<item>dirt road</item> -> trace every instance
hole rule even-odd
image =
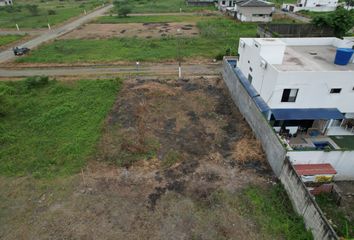
[[[97,17],[104,15],[106,11],[107,11],[113,7],[113,5],[108,5],[104,7],[90,13],[71,22],[58,28],[48,31],[37,37],[21,45],[24,47],[33,48],[34,48],[47,41],[52,40],[69,32],[80,26],[85,23]],[[0,53],[0,64],[10,60],[15,57],[14,56],[14,55],[11,48]]]
[[[97,76],[119,74],[123,74],[127,75],[132,74],[141,74],[153,76],[169,75],[178,74],[178,64],[155,64],[153,65],[140,65],[138,69],[135,65],[129,66],[101,66],[79,67],[57,67],[39,68],[5,69],[0,69],[0,77],[24,77],[40,75],[53,76],[66,76],[89,75]],[[218,75],[221,71],[221,64],[190,64],[182,65],[182,76],[189,76]]]

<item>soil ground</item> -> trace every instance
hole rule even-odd
[[[36,180],[28,177],[18,178],[0,178],[0,239],[257,239],[264,238],[256,222],[242,214],[242,204],[237,196],[242,194],[242,190],[251,185],[266,188],[270,187],[271,172],[266,164],[265,157],[258,142],[254,137],[250,128],[234,106],[220,78],[198,78],[189,80],[132,80],[126,81],[105,124],[102,137],[97,146],[97,153],[89,162],[88,166],[79,174],[71,177],[48,180]]]
[[[156,38],[170,36],[180,36],[187,37],[199,35],[199,31],[195,23],[185,22],[179,22],[177,23],[136,23],[114,24],[88,24],[65,35],[60,38],[63,39],[97,39],[117,37],[129,37],[152,38]],[[178,31],[179,28],[182,31]]]

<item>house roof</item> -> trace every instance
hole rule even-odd
[[[337,173],[335,169],[333,168],[331,164],[295,164],[294,167],[297,173],[301,176],[321,175],[330,175],[335,174]]]
[[[265,1],[259,0],[240,0],[236,2],[236,5],[243,7],[272,7],[275,5],[273,4]]]

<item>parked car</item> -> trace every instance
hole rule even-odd
[[[29,48],[23,47],[16,47],[14,48],[13,49],[14,55],[17,56],[21,56],[28,53],[30,50]]]

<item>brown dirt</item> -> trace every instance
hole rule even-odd
[[[157,38],[169,36],[178,36],[189,37],[196,36],[200,33],[195,23],[185,22],[180,22],[178,23],[137,23],[115,24],[88,24],[65,35],[59,38],[62,39],[97,39],[117,37],[128,37],[151,38]],[[182,29],[179,33],[177,29]]]
[[[241,195],[243,189],[252,184],[266,189],[272,176],[263,160],[264,156],[248,125],[234,106],[220,78],[196,78],[184,80],[126,80],[113,108],[105,124],[102,137],[97,147],[97,153],[82,172],[76,176],[51,180],[35,180],[28,177],[14,179],[0,178],[0,239],[9,239],[221,239],[256,239],[265,238],[259,230],[256,222],[243,215]],[[249,157],[245,158],[245,152],[249,152]]]

